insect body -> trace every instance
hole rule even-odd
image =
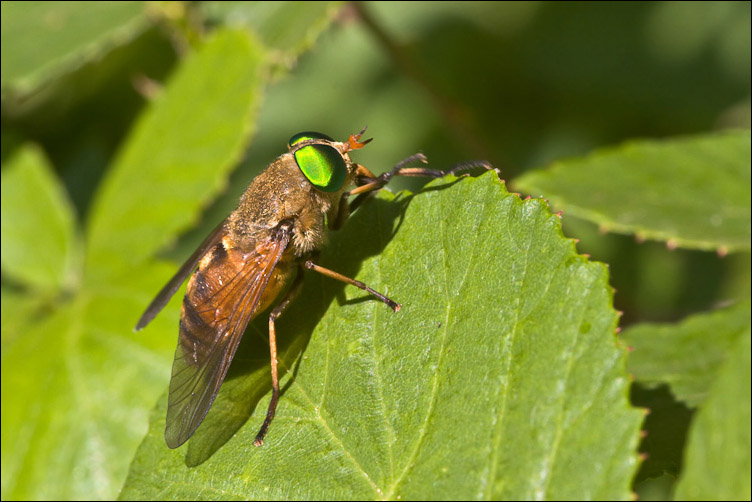
[[[315,256],[324,244],[327,228],[337,229],[349,215],[371,192],[382,187],[395,175],[440,177],[447,173],[429,169],[404,167],[407,163],[426,158],[419,154],[405,160],[392,170],[378,177],[362,166],[352,162],[348,153],[362,147],[371,140],[361,141],[362,132],[338,143],[322,133],[306,132],[297,134],[290,139],[288,152],[278,158],[253,180],[244,193],[237,208],[212,232],[150,304],[135,327],[139,331],[153,319],[194,269],[183,301],[179,326],[179,340],[172,369],[165,434],[166,444],[173,449],[180,446],[195,432],[213,403],[249,321],[275,303],[281,293],[291,286],[271,311],[269,318],[269,335],[271,358],[272,395],[267,414],[253,444],[260,446],[274,416],[279,394],[277,367],[275,322],[299,290],[303,267],[363,289],[398,312],[400,305],[362,283],[315,264]],[[347,197],[358,195],[351,203]],[[346,192],[354,184],[358,187]]]

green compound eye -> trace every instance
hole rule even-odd
[[[343,158],[339,151],[333,147],[328,145],[320,145],[314,144],[305,146],[297,151],[293,154],[296,162],[301,171],[310,182],[318,189],[325,192],[335,192],[343,187],[347,174],[347,167]]]
[[[307,179],[318,189],[325,192],[335,192],[343,187],[347,174],[347,167],[341,153],[332,146],[324,144],[311,144],[296,150],[293,155],[298,166]],[[298,143],[309,140],[316,140],[335,141],[328,136],[320,133],[308,131],[296,134],[289,140],[289,147],[293,147]]]
[[[334,140],[330,137],[322,133],[315,132],[311,131],[304,131],[296,134],[290,138],[288,145],[292,147],[296,144],[303,141],[320,139],[333,142]]]

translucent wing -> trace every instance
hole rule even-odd
[[[134,331],[138,331],[145,327],[165,306],[200,260],[211,248],[213,248],[226,232],[225,225],[226,220],[223,220],[209,235],[187,260],[170,280],[156,296],[147,308],[139,320]]]
[[[252,252],[246,253],[232,246],[229,239],[223,238],[201,259],[199,267],[189,281],[186,295],[182,306],[178,344],[173,365],[170,383],[165,437],[167,445],[172,448],[180,446],[195,432],[211,406],[223,381],[236,350],[249,321],[270,302],[284,285],[286,274],[274,279],[274,287],[267,290],[267,286],[290,240],[290,226],[280,226],[269,241],[258,244]]]

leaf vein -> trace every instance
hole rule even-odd
[[[451,308],[452,307],[449,295],[447,268],[446,245],[441,248],[442,254],[443,265],[441,269],[444,273],[444,295],[446,298],[446,313],[443,325],[441,342],[439,348],[439,352],[433,379],[432,389],[427,412],[417,440],[415,446],[409,456],[402,471],[398,477],[394,479],[386,494],[386,499],[392,499],[397,488],[414,465],[414,461],[417,456],[424,441],[428,427],[428,423],[432,415],[438,393],[438,387],[439,369],[442,363],[448,330]],[[437,218],[442,238],[442,242],[446,242],[446,230],[445,223],[443,218]]]

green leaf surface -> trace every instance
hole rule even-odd
[[[10,87],[19,92],[29,91],[55,74],[71,70],[84,62],[95,58],[112,45],[128,40],[142,29],[147,23],[143,2],[86,2],[80,1],[58,2],[43,1],[35,2],[10,1],[2,3],[1,55],[2,83],[3,92]]]
[[[196,220],[201,209],[223,186],[230,170],[242,154],[253,129],[255,114],[263,85],[263,53],[245,32],[220,30],[201,49],[182,64],[167,86],[164,93],[141,118],[98,192],[88,230],[87,273],[102,276],[136,266],[152,256]]]
[[[150,432],[137,453],[121,499],[515,499],[630,499],[630,482],[637,466],[636,449],[642,413],[628,405],[624,350],[617,346],[614,334],[617,322],[605,267],[576,254],[573,242],[562,237],[559,221],[540,200],[520,201],[491,173],[479,178],[438,180],[417,196],[382,194],[358,210],[323,252],[320,263],[366,283],[402,303],[402,310],[395,314],[359,290],[308,272],[300,297],[278,322],[282,397],[264,447],[255,449],[252,442],[267,408],[269,386],[266,317],[260,316],[251,324],[212,410],[186,446],[169,451],[163,437],[166,398],[153,413]]]
[[[605,149],[584,157],[557,162],[549,169],[531,172],[514,180],[515,188],[535,195],[544,194],[558,209],[599,224],[603,229],[622,233],[632,233],[643,239],[665,240],[673,246],[707,250],[734,251],[749,250],[751,237],[750,132],[743,130],[662,141],[636,141],[614,148]]]
[[[144,115],[104,181],[91,213],[85,281],[75,295],[53,301],[40,310],[38,301],[13,292],[3,293],[2,436],[2,499],[110,499],[115,497],[125,478],[132,455],[145,432],[147,413],[167,383],[176,336],[156,337],[131,332],[141,310],[174,271],[174,267],[149,261],[151,257],[195,217],[209,196],[214,195],[247,142],[262,83],[259,75],[264,62],[260,51],[244,32],[220,31],[186,61],[159,98]],[[21,196],[26,207],[40,197],[18,188],[22,183],[6,183],[5,175],[16,171],[3,170],[3,204]],[[50,225],[57,215],[34,208],[30,214]],[[38,242],[26,235],[13,237],[14,245],[36,246]],[[6,322],[5,308],[23,307],[23,312]],[[166,316],[152,323],[162,333],[169,333]],[[165,309],[168,314],[176,312],[174,304]],[[30,223],[16,215],[14,221]],[[6,200],[5,190],[13,191]]]
[[[750,303],[748,299],[728,308],[718,310],[714,312],[694,315],[678,324],[664,324],[644,323],[633,326],[624,331],[623,340],[634,349],[628,360],[628,370],[634,374],[637,381],[650,387],[668,383],[675,396],[691,407],[699,406],[704,402],[721,366],[735,349],[739,338],[750,330]]]
[[[750,342],[752,332],[748,331],[738,338],[728,359],[718,371],[718,377],[711,388],[709,396],[697,415],[691,427],[689,440],[685,452],[686,466],[677,486],[676,500],[749,500],[751,495],[751,453],[752,447],[750,424],[752,418],[750,397],[752,376],[750,355],[752,350]]]
[[[30,321],[36,318],[48,300],[44,295],[29,295],[19,290],[7,288],[4,284],[0,289],[0,307],[2,314],[0,318],[0,332],[2,344],[1,345],[3,352],[6,346],[14,339],[23,335]]]
[[[660,476],[646,480],[636,486],[635,489],[636,500],[645,501],[671,501],[675,499],[673,495],[676,483],[676,478],[668,474],[662,474]]]
[[[2,169],[0,209],[0,257],[3,273],[24,284],[49,293],[57,292],[65,285],[74,281],[74,267],[80,250],[78,246],[74,211],[63,186],[39,148],[29,145],[19,149]]]
[[[205,9],[208,18],[231,26],[247,28],[254,32],[268,49],[277,53],[275,57],[288,66],[292,64],[300,53],[312,46],[317,37],[330,23],[341,6],[343,2],[329,2],[325,1],[309,2],[282,1],[270,2],[218,1],[202,3],[201,8]]]
[[[4,337],[2,357],[2,499],[51,500],[112,499],[122,485],[132,455],[143,436],[147,413],[168,380],[170,355],[174,350],[174,338],[146,337],[131,333],[135,313],[143,307],[144,287],[157,288],[171,267],[161,266],[141,267],[116,284],[112,282],[104,292],[81,294],[50,312],[27,319],[20,336]]]

